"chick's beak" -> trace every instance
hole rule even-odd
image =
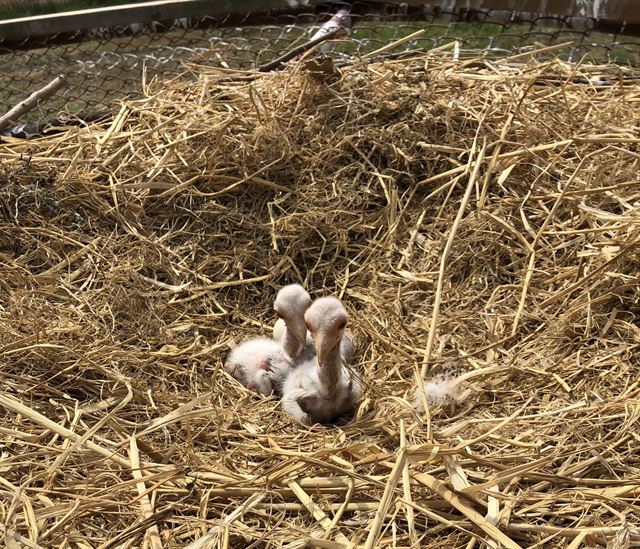
[[[319,332],[313,335],[313,342],[315,347],[318,364],[320,368],[324,363],[325,352],[327,346],[328,340],[327,333]]]
[[[307,329],[305,324],[303,320],[294,320],[287,325],[291,330],[296,338],[301,344],[303,349],[306,347],[307,337]]]
[[[278,318],[274,326],[272,331],[272,335],[273,339],[277,341],[281,341],[284,334],[286,324],[282,318]]]

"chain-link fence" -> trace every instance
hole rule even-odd
[[[9,106],[62,73],[67,75],[67,85],[61,92],[24,117],[31,121],[41,121],[112,109],[115,100],[126,95],[140,95],[142,78],[189,76],[189,64],[195,62],[242,68],[252,68],[272,59],[297,44],[307,41],[318,28],[341,8],[348,11],[341,21],[351,32],[332,46],[335,56],[350,56],[368,52],[422,29],[423,34],[398,46],[396,51],[435,47],[454,40],[459,42],[459,56],[477,55],[480,50],[494,56],[516,53],[534,47],[571,42],[567,47],[551,52],[571,62],[585,59],[591,62],[636,65],[640,63],[640,37],[600,31],[600,22],[595,18],[439,7],[356,2],[347,4],[312,6],[287,13],[279,11],[253,16],[181,18],[168,22],[97,28],[72,34],[61,34],[16,42],[0,39],[0,105]]]

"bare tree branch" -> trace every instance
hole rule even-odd
[[[10,124],[14,123],[22,116],[37,106],[40,101],[48,98],[58,91],[64,84],[66,79],[65,75],[61,74],[41,89],[34,92],[26,99],[16,105],[5,114],[0,117],[0,132]]]

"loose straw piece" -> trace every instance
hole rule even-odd
[[[413,478],[433,491],[448,502],[459,511],[492,539],[503,546],[512,549],[519,549],[520,545],[516,543],[483,516],[463,502],[463,500],[433,476],[425,473],[413,473]]]
[[[363,59],[368,59],[376,56],[396,48],[396,47],[416,38],[422,35],[426,32],[426,29],[420,29],[408,35],[390,43],[378,49],[368,53],[362,56]]]
[[[314,503],[312,499],[302,488],[296,481],[291,481],[287,484],[303,505],[324,528],[327,535],[329,535],[331,531],[335,526],[323,511]],[[338,542],[345,545],[349,544],[349,540],[338,530],[336,533],[336,537]]]
[[[139,453],[136,441],[134,437],[130,437],[129,455],[132,465],[132,473],[133,477],[136,481],[136,488],[140,497],[139,501],[143,517],[147,519],[153,515],[154,510],[149,497],[140,466],[140,462]],[[150,545],[152,549],[162,549],[163,545],[160,536],[158,525],[154,523],[150,525],[145,534],[143,547]]]
[[[247,512],[260,504],[267,495],[264,491],[260,493],[253,493],[243,504],[239,506],[231,513],[222,519],[222,528],[223,532],[232,524],[240,518]],[[210,547],[213,541],[219,537],[221,527],[217,524],[205,534],[188,545],[184,549],[204,549]]]
[[[418,547],[418,538],[415,523],[415,519],[414,508],[409,503],[412,503],[411,486],[411,481],[409,467],[410,461],[405,458],[402,474],[403,495],[404,499],[410,505],[405,505],[405,511],[410,541],[412,547]],[[400,425],[400,448],[406,453],[408,448],[407,444],[404,420],[401,418]]]
[[[47,418],[38,412],[24,405],[8,395],[4,395],[0,394],[0,406],[4,407],[17,413],[28,419],[37,423],[57,434],[75,442],[83,440],[81,436]],[[131,462],[114,452],[100,446],[91,441],[87,440],[82,443],[85,447],[127,469],[132,469]]]
[[[447,261],[450,251],[465,210],[473,189],[476,183],[480,167],[483,161],[486,148],[486,142],[485,142],[474,161],[474,166],[468,181],[466,189],[459,206],[458,211],[449,231],[449,235],[442,253],[441,257],[432,315],[427,343],[423,356],[423,361],[421,373],[421,377],[418,381],[420,387],[422,387],[422,381],[426,376],[435,337],[437,329],[440,305],[442,298],[442,292]]]
[[[364,545],[364,549],[373,549],[376,545],[376,541],[380,532],[384,520],[392,503],[395,490],[405,467],[406,457],[405,451],[401,449],[398,454],[395,464],[389,475],[380,503],[380,505],[375,514],[372,522],[369,528],[369,532],[366,541]]]

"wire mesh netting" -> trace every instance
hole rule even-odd
[[[0,104],[11,105],[45,84],[60,73],[67,74],[68,81],[64,90],[25,117],[28,121],[40,121],[112,108],[114,98],[140,94],[143,78],[189,76],[189,62],[207,63],[239,68],[254,68],[309,38],[320,25],[334,14],[341,6],[334,4],[291,13],[276,12],[258,17],[247,15],[241,19],[205,17],[113,28],[96,28],[71,36],[54,35],[17,44],[0,39]],[[598,21],[592,18],[460,9],[441,10],[430,7],[389,4],[356,3],[348,5],[349,17],[343,21],[350,29],[350,35],[334,43],[333,50],[335,56],[350,56],[366,53],[424,28],[423,34],[398,46],[395,51],[432,48],[454,40],[459,42],[461,56],[486,51],[488,55],[498,56],[524,51],[528,48],[571,42],[565,49],[552,52],[573,63],[585,59],[592,62],[636,65],[640,59],[640,37],[598,32]]]
[[[102,108],[118,112],[107,121],[32,139],[0,139],[0,546],[38,548],[263,549],[510,548],[640,547],[640,434],[640,251],[638,70],[579,61],[634,63],[633,39],[599,34],[597,21],[471,12],[450,14],[361,4],[350,12],[349,34],[332,40],[333,59],[307,59],[280,71],[242,73],[229,67],[254,68],[310,38],[336,8],[241,21],[204,19],[113,29],[6,46],[6,81],[14,86],[9,102],[64,71],[69,86],[33,116]],[[357,349],[353,369],[342,366],[343,309],[324,309],[325,324],[314,306],[297,341],[304,346],[308,329],[315,330],[316,361],[303,360],[314,347],[292,351],[281,395],[259,397],[228,355],[235,345],[257,336],[272,337],[277,290],[293,282],[303,283],[313,297],[330,294],[342,298]],[[307,426],[309,396],[337,414],[336,396],[357,408],[336,424]],[[253,362],[259,380],[286,349],[267,338],[273,351]],[[302,393],[304,372],[331,379]],[[396,52],[434,47],[442,49],[397,57]],[[143,93],[144,100],[115,102],[119,96]]]

